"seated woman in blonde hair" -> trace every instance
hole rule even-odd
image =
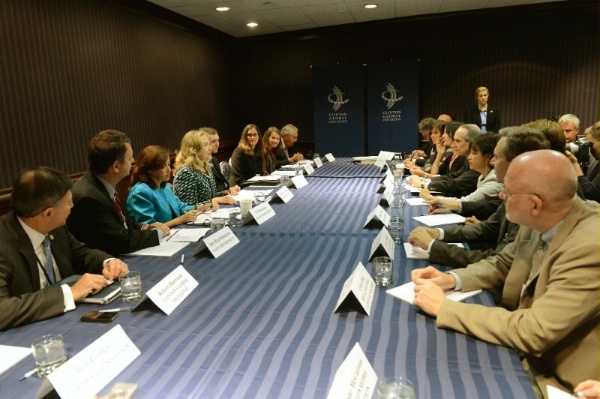
[[[182,140],[180,151],[176,157],[175,166],[175,175],[173,183],[175,193],[181,200],[189,205],[195,205],[207,209],[218,209],[220,204],[234,204],[236,200],[225,191],[217,192],[216,185],[212,172],[211,167],[208,161],[212,156],[212,152],[206,132],[199,130],[195,130],[186,133]]]

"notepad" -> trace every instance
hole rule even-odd
[[[413,282],[410,282],[386,291],[386,293],[404,301],[414,305],[414,296],[415,298],[414,288],[415,284]],[[446,298],[455,301],[462,301],[473,296],[478,294],[482,292],[482,290],[464,291],[454,291],[446,293]]]
[[[88,296],[84,298],[77,301],[77,302],[82,303],[105,304],[109,303],[113,301],[121,295],[121,288],[119,282],[110,281],[109,284],[96,294]],[[81,275],[73,275],[53,284],[54,285],[61,285],[66,284],[72,287],[81,277]]]
[[[413,219],[430,227],[443,225],[463,223],[465,222],[465,218],[457,214],[449,213],[447,214],[436,214],[421,216],[413,217]]]
[[[416,246],[414,246],[409,243],[403,243],[406,254],[407,259],[422,259],[427,260],[429,259],[429,255],[426,250]],[[464,245],[460,243],[447,243],[450,245],[454,245],[461,248],[464,248]]]

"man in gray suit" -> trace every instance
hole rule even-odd
[[[539,388],[538,395],[546,397],[546,386],[551,385],[571,392],[581,380],[597,379],[599,374],[600,319],[598,254],[600,250],[599,210],[596,202],[583,200],[576,195],[577,177],[565,155],[548,149],[524,153],[514,159],[507,171],[501,196],[505,203],[507,219],[521,226],[515,240],[496,255],[470,265],[466,268],[443,273],[430,266],[412,271],[411,277],[415,285],[415,304],[427,313],[437,317],[437,327],[454,330],[494,344],[514,348],[522,353],[524,365],[535,381],[534,390]],[[476,289],[499,290],[503,293],[500,306],[490,307],[448,300],[444,291],[462,290],[467,291]]]
[[[507,221],[505,216],[506,210],[503,202],[494,214],[483,222],[462,226],[452,226],[436,229],[418,227],[409,234],[409,243],[428,251],[430,262],[456,267],[464,267],[499,252],[509,243],[515,240],[519,225]],[[524,152],[549,148],[549,141],[539,130],[525,127],[514,127],[500,130],[502,136],[495,147],[493,162],[498,182],[502,183],[508,168],[513,159]],[[479,247],[480,249],[465,249],[449,244],[449,242],[466,242],[472,247]],[[461,203],[472,208],[478,206],[486,206],[485,202],[471,204]],[[431,207],[437,202],[436,197],[430,203]]]
[[[71,179],[63,173],[50,168],[39,167],[21,173],[14,183],[12,197],[12,210],[0,222],[0,315],[0,330],[22,325],[57,316],[75,308],[75,301],[98,292],[111,280],[128,271],[126,264],[101,251],[90,249],[73,237],[64,225],[72,207]],[[84,275],[73,285],[52,284],[76,273]]]

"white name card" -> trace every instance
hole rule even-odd
[[[275,212],[271,206],[268,202],[264,202],[259,205],[249,210],[249,216],[251,221],[252,217],[257,223],[259,225],[263,223],[271,218],[275,216]]]
[[[287,203],[293,198],[293,194],[287,187],[283,186],[278,190],[275,193],[272,198],[272,200],[279,198],[283,203]]]
[[[325,155],[325,159],[329,162],[334,162],[335,160],[334,156],[331,154],[333,153],[329,153]]]
[[[380,154],[379,152],[378,157],[380,157],[386,160],[386,161],[390,161],[394,158],[395,154],[394,152],[386,151],[380,151]]]
[[[194,255],[198,254],[205,249],[208,248],[212,255],[217,258],[237,244],[239,243],[239,240],[231,230],[229,227],[224,227],[208,237],[203,239],[197,249],[195,250]]]
[[[117,325],[110,330],[65,363],[47,377],[52,384],[61,398],[68,399],[92,398],[135,359],[141,354],[139,350],[126,334],[120,325]]]
[[[382,172],[383,170],[383,169],[387,167],[387,164],[385,158],[378,156],[376,161],[374,165],[377,167],[379,167]]]
[[[334,380],[328,394],[327,399],[336,399],[340,398],[349,399],[371,399],[377,382],[377,376],[373,368],[357,342],[335,374]]]
[[[152,288],[146,294],[165,314],[170,315],[198,285],[198,282],[180,265],[165,277]]]
[[[375,256],[387,256],[394,260],[395,244],[387,229],[383,228],[372,243],[371,252],[369,259],[370,260]]]
[[[368,216],[364,226],[363,227],[363,228],[367,227],[370,223],[374,221],[378,221],[382,223],[385,227],[389,227],[390,216],[379,204]]]
[[[388,170],[387,168],[386,173],[386,178],[393,182],[394,178],[394,176],[389,168]]]
[[[389,176],[386,176],[385,180],[384,178],[384,184],[385,188],[393,190],[394,188],[394,184],[393,179],[389,178]]]
[[[394,199],[393,188],[386,187],[383,193],[380,203],[386,204],[390,206],[392,205]]]
[[[311,164],[307,163],[303,165],[303,169],[304,169],[307,175],[309,175],[313,173],[314,171],[314,169]]]
[[[291,181],[297,189],[299,189],[307,185],[308,185],[308,181],[306,179],[303,175],[299,175],[292,177]]]
[[[318,157],[314,159],[315,166],[317,169],[323,166],[323,163],[320,157]]]
[[[352,310],[362,313],[369,316],[376,285],[368,272],[360,261],[356,268],[344,284],[334,312],[334,313],[345,312]]]

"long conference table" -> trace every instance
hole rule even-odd
[[[372,243],[381,228],[363,228],[368,214],[379,204],[382,194],[376,194],[383,174],[375,165],[355,165],[346,157],[326,164],[307,177],[308,186],[292,190],[294,197],[286,204],[271,204],[277,215],[260,225],[250,224],[232,229],[241,242],[215,260],[207,251],[193,257],[197,244],[193,243],[172,257],[124,257],[130,269],[141,271],[144,288],[149,289],[180,264],[181,254],[185,255],[184,267],[200,284],[169,316],[157,310],[123,313],[111,324],[79,322],[82,314],[99,306],[81,304],[73,311],[56,318],[9,330],[0,334],[0,345],[28,346],[42,334],[63,333],[69,358],[73,356],[119,323],[142,353],[99,393],[104,395],[115,382],[132,382],[140,385],[139,398],[326,398],[336,372],[354,345],[358,342],[379,377],[404,376],[414,383],[417,398],[536,398],[515,350],[486,343],[465,335],[437,328],[434,319],[413,306],[386,294],[386,288],[377,288],[369,317],[356,312],[333,313],[345,281],[360,261],[370,271],[369,257]],[[0,398],[33,398],[43,382],[35,376],[19,382],[19,377],[36,366],[31,356],[0,375]],[[409,282],[411,270],[427,265],[428,261],[407,259],[402,245],[395,245],[394,286]],[[405,205],[405,238],[416,223],[412,217],[425,212],[426,207]],[[465,301],[494,307],[491,296],[485,292]],[[120,299],[104,307],[110,308],[125,306]]]

